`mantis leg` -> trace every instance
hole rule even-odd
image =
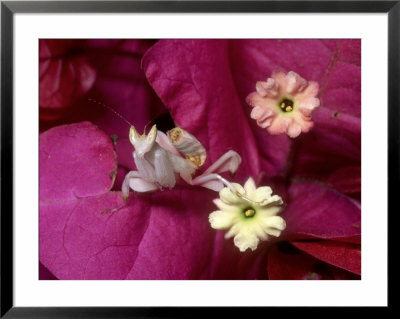
[[[206,175],[212,173],[220,173],[228,171],[232,174],[235,173],[239,166],[241,162],[241,158],[239,154],[236,152],[232,150],[230,150],[224,154],[216,161],[209,167],[206,169],[202,175]]]
[[[125,177],[125,178],[122,185],[122,193],[125,200],[129,195],[129,189],[130,187],[133,191],[140,192],[144,192],[153,191],[158,189],[158,185],[154,183],[144,180],[142,176],[140,175],[138,171],[130,171]]]
[[[225,186],[227,186],[231,188],[231,184],[229,182],[219,175],[214,173],[209,173],[211,174],[203,174],[193,179],[190,183],[192,185],[198,185],[215,191],[219,191]],[[235,191],[235,190],[232,185],[232,190]]]
[[[160,131],[157,131],[157,134],[156,141],[160,146],[161,147],[166,150],[177,156],[181,156],[180,155],[178,151],[172,143],[171,141],[166,134]]]
[[[206,170],[205,170],[203,174],[193,179],[190,183],[192,185],[199,185],[203,187],[208,188],[215,191],[219,191],[225,186],[232,188],[232,191],[235,191],[232,185],[226,180],[216,173],[220,173],[228,171],[233,174],[235,173],[238,167],[241,162],[241,158],[239,154],[234,151],[230,150],[224,154]]]
[[[206,188],[216,191],[220,191],[224,186],[228,187],[232,192],[234,194],[244,200],[254,205],[258,205],[262,203],[258,202],[257,202],[250,199],[244,194],[240,193],[235,187],[234,185],[219,175],[214,173],[210,173],[212,174],[204,174],[199,176],[192,180],[191,185],[199,185]]]

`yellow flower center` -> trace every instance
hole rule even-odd
[[[280,108],[283,112],[291,112],[293,110],[293,106],[294,104],[292,100],[285,98],[280,102],[279,106]]]
[[[246,208],[244,212],[244,215],[247,217],[253,217],[255,214],[256,213],[254,209],[250,208]]]

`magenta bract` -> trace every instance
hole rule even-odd
[[[88,122],[55,127],[40,135],[40,260],[58,279],[357,279],[360,273],[361,193],[360,40],[161,40],[156,43],[139,41],[91,40],[85,44],[86,53],[97,72],[96,82],[87,96],[115,108],[141,131],[149,120],[169,111],[175,123],[198,138],[207,151],[207,159],[200,173],[229,149],[239,153],[243,161],[233,181],[243,183],[249,176],[262,185],[270,185],[284,200],[282,215],[288,225],[281,237],[261,244],[256,251],[241,253],[230,240],[224,240],[222,231],[215,231],[208,225],[208,214],[215,210],[212,200],[217,196],[212,191],[179,183],[174,189],[148,194],[132,194],[124,204],[119,188],[121,176],[134,167],[132,156],[133,149],[128,140],[129,126],[105,109],[95,114],[91,111],[88,116],[99,128]],[[314,128],[292,140],[284,135],[273,136],[260,129],[250,115],[251,109],[246,102],[246,96],[254,90],[256,82],[266,80],[275,69],[284,72],[292,70],[308,80],[318,82],[320,86],[319,98],[322,104],[313,113]],[[115,147],[111,140],[112,133],[120,136]],[[83,114],[63,118],[67,124]],[[117,185],[113,185],[118,164]],[[160,107],[158,96],[167,108]]]

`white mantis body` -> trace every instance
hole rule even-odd
[[[215,191],[219,191],[226,185],[233,193],[252,204],[261,204],[250,199],[244,194],[240,194],[231,183],[218,174],[229,171],[231,174],[235,173],[241,162],[241,158],[239,154],[232,150],[228,151],[223,155],[199,176],[192,179],[192,176],[199,167],[203,165],[206,159],[206,151],[199,141],[193,136],[179,127],[177,127],[168,132],[168,136],[164,133],[157,130],[156,125],[153,126],[148,135],[144,134],[140,135],[132,124],[112,108],[98,101],[91,99],[87,100],[100,105],[110,110],[128,124],[130,125],[129,139],[134,148],[133,156],[137,171],[130,171],[125,177],[122,186],[122,191],[124,199],[128,197],[130,188],[137,192],[146,192],[155,191],[164,187],[173,188],[178,180],[178,175],[190,185],[199,185]],[[106,212],[111,212],[119,209],[117,208]],[[186,159],[182,157],[180,152],[185,155]]]
[[[130,187],[133,191],[140,192],[146,192],[153,191],[164,188],[173,188],[178,180],[179,176],[190,185],[199,185],[217,191],[221,190],[225,186],[230,187],[232,191],[236,192],[235,188],[226,180],[217,173],[227,172],[235,173],[241,161],[240,155],[234,151],[230,150],[223,155],[199,176],[192,178],[192,176],[198,168],[204,163],[206,156],[204,148],[198,140],[187,132],[180,128],[175,128],[168,132],[168,136],[164,133],[158,130],[154,124],[148,135],[140,135],[133,126],[131,126],[129,136],[130,141],[134,148],[133,156],[137,170],[129,172],[125,177],[122,187],[122,191],[124,198],[128,197]],[[182,158],[181,153],[187,158]]]

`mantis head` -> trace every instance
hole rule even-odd
[[[156,125],[153,125],[150,131],[146,136],[146,134],[140,135],[136,130],[134,126],[131,126],[130,129],[129,135],[129,139],[131,143],[134,147],[136,152],[139,157],[143,157],[144,155],[145,154],[151,150],[156,139],[157,135],[157,130]]]

